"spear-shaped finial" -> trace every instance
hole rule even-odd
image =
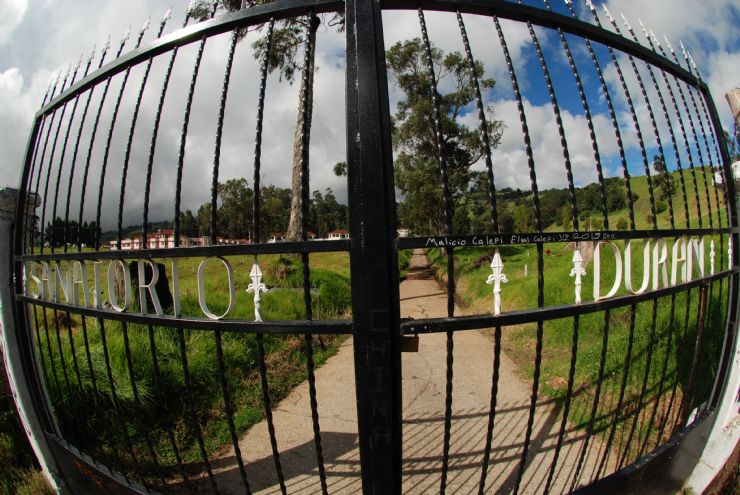
[[[728,246],[728,256],[729,260],[728,262],[728,266],[732,267],[733,265],[733,246],[732,239],[730,236]]]
[[[710,250],[709,254],[710,266],[710,275],[713,275],[715,271],[715,252],[714,239],[710,240]]]
[[[163,17],[160,22],[157,37],[161,36],[164,30],[166,24],[171,17],[171,13],[172,11],[171,6],[165,13]]]
[[[607,7],[606,4],[603,4],[602,6],[607,16],[612,24],[615,24],[615,21]]]
[[[257,263],[254,263],[251,270],[250,275],[253,282],[247,286],[246,293],[253,292],[254,294],[254,305],[255,321],[259,322],[263,321],[260,313],[261,305],[261,298],[260,293],[269,291],[265,284],[261,282],[262,277],[262,273]]]
[[[666,36],[664,36],[664,38],[666,45],[671,53],[675,58],[675,53],[673,48],[670,42]]]
[[[138,36],[135,48],[138,48],[140,45],[144,36],[145,32],[149,29],[151,21],[151,17],[149,16],[140,30]]]
[[[687,52],[687,51],[682,41],[683,40],[679,40],[679,45],[683,54],[684,58],[688,59]]]
[[[492,274],[488,276],[486,284],[490,285],[493,284],[494,304],[494,314],[498,316],[501,312],[501,297],[500,299],[501,288],[500,283],[508,283],[508,280],[503,271],[504,266],[498,249],[496,249],[490,266],[492,270]]]
[[[659,40],[653,31],[651,29],[650,34],[654,42],[658,48],[662,50],[662,46]]]
[[[574,254],[572,260],[574,266],[570,272],[570,276],[575,278],[575,303],[579,305],[582,301],[581,296],[582,281],[582,277],[586,276],[586,272],[583,266],[583,260],[582,256],[578,247],[575,247]]]
[[[688,59],[694,69],[698,76],[699,75],[700,77],[700,73],[698,67],[695,62],[691,54],[687,49],[687,53]]]
[[[100,57],[98,63],[98,68],[102,67],[103,64],[106,56],[110,48],[110,35],[109,35],[106,41],[106,42],[101,50]]]
[[[630,31],[632,31],[632,28],[629,22],[623,12],[620,12],[621,17],[626,28]]]

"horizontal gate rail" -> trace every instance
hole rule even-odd
[[[711,283],[734,278],[740,273],[739,266],[707,277],[678,285],[659,289],[639,294],[620,296],[598,301],[562,306],[550,306],[536,309],[505,312],[499,315],[461,316],[453,318],[441,318],[417,319],[401,322],[401,328],[404,334],[417,334],[481,329],[530,323],[586,314],[630,306],[637,303],[651,301],[699,287],[708,287]]]
[[[277,2],[260,5],[232,13],[222,15],[217,18],[201,22],[192,26],[180,29],[153,42],[144,48],[133,50],[95,71],[78,82],[72,85],[39,109],[37,116],[45,115],[72,99],[75,95],[95,86],[106,79],[124,71],[128,68],[146,61],[152,57],[170,52],[173,48],[187,45],[201,40],[204,36],[209,37],[231,31],[241,27],[250,26],[268,22],[272,19],[277,20],[293,18],[312,12],[316,14],[341,11],[345,3],[338,0],[282,0]]]
[[[244,255],[279,254],[300,254],[342,252],[349,252],[349,241],[342,240],[317,241],[267,243],[238,245],[224,245],[195,247],[138,249],[134,251],[127,250],[89,251],[46,254],[24,254],[15,256],[15,261],[72,261],[97,260],[121,260],[206,257],[220,257]]]
[[[401,0],[390,0],[381,3],[383,10],[415,10],[419,8],[431,11],[452,12],[459,11],[463,13],[491,16],[495,15],[500,18],[523,22],[529,21],[535,25],[556,29],[601,43],[637,57],[668,72],[693,86],[698,86],[705,93],[709,91],[705,83],[696,79],[695,75],[688,70],[633,41],[589,23],[565,15],[526,5],[505,0]]]
[[[258,322],[251,320],[241,320],[233,319],[223,320],[197,319],[185,317],[164,316],[126,312],[120,313],[108,310],[102,310],[77,306],[37,299],[23,295],[16,295],[17,300],[37,306],[91,317],[111,319],[122,322],[199,330],[211,330],[219,329],[235,333],[276,334],[286,334],[307,333],[317,335],[326,334],[339,335],[352,333],[352,323],[344,320],[288,320],[284,321],[274,320]]]

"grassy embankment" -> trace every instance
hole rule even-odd
[[[156,476],[155,459],[166,473],[176,474],[175,444],[185,464],[198,471],[202,460],[196,432],[201,431],[206,451],[212,456],[231,443],[221,378],[222,370],[227,385],[237,436],[261,420],[264,415],[259,371],[258,340],[254,334],[227,332],[220,333],[224,370],[219,367],[217,336],[213,331],[184,330],[168,327],[154,327],[106,321],[103,329],[97,319],[39,310],[30,313],[37,321],[40,354],[50,395],[63,434],[76,445],[137,478],[152,481]],[[262,295],[262,316],[264,320],[305,320],[300,259],[266,255],[259,258],[265,282],[272,290]],[[310,255],[311,287],[319,290],[312,297],[313,318],[332,319],[349,317],[350,303],[348,254],[344,253],[323,253]],[[306,341],[303,335],[267,335],[263,336],[271,401],[274,405],[306,378]],[[253,257],[235,256],[228,259],[235,271],[236,304],[228,319],[253,320],[253,294],[246,294]],[[199,308],[196,276],[200,259],[181,259],[179,266],[182,315],[205,318]],[[207,303],[212,313],[223,314],[228,304],[227,275],[222,265],[214,260],[208,263],[204,277]],[[337,351],[342,336],[323,336],[313,338],[313,359],[318,367]],[[186,382],[181,355],[181,342],[185,350],[190,384]],[[134,292],[134,311],[138,311],[138,293]],[[141,466],[137,473],[133,459]]]
[[[621,451],[633,428],[630,456],[636,455],[644,442],[649,447],[658,442],[661,426],[666,423],[664,435],[668,435],[690,381],[689,375],[694,357],[699,308],[700,292],[698,288],[678,295],[609,311],[608,322],[603,313],[586,314],[578,318],[578,334],[573,385],[573,402],[570,407],[569,421],[578,428],[587,427],[598,380],[604,335],[607,331],[606,353],[599,406],[594,430],[606,437],[614,420],[622,381],[627,381],[616,432]],[[561,408],[565,405],[572,354],[575,317],[544,322],[540,385],[539,391]],[[727,281],[710,285],[707,294],[706,317],[699,362],[689,394],[694,405],[705,401],[710,391],[721,346],[728,290]],[[462,248],[455,251],[456,299],[467,315],[492,312],[492,287],[484,283],[490,272],[491,248]],[[537,307],[537,253],[535,245],[505,246],[500,250],[509,282],[502,285],[502,312]],[[572,265],[572,247],[564,244],[547,244],[551,253],[544,256],[544,306],[572,304],[574,300],[574,280],[569,275]],[[537,335],[537,324],[529,324],[503,328],[503,345],[506,352],[515,360],[526,377],[533,378]],[[632,180],[632,188],[640,197],[634,206],[637,229],[649,229],[649,198],[645,177],[637,177]],[[614,255],[610,249],[603,249],[601,267],[602,295],[608,291],[615,277]],[[632,241],[632,277],[638,287],[643,277],[643,241]],[[678,177],[676,177],[676,194],[672,197],[677,228],[685,228],[684,206]],[[687,173],[686,184],[692,229],[698,227],[698,209],[695,203],[693,179]],[[430,250],[428,254],[441,280],[446,279],[446,262],[443,250]],[[727,237],[721,245],[719,236],[714,236],[717,270],[727,268]],[[585,303],[593,300],[593,265],[588,263],[581,294]],[[703,177],[697,174],[704,227],[709,226]],[[629,217],[625,209],[610,214],[609,220],[612,230],[619,219]],[[657,217],[658,228],[671,228],[667,209]],[[715,228],[718,220],[714,191],[710,182],[709,187]],[[666,238],[669,260],[674,239]],[[624,242],[617,241],[620,251],[624,253]],[[627,294],[623,283],[618,295]],[[708,261],[709,236],[705,248]],[[722,211],[721,225],[725,225],[725,215]],[[634,328],[630,329],[634,310]],[[667,274],[670,280],[670,260]],[[709,261],[704,268],[709,273]],[[629,351],[629,365],[625,359]],[[648,430],[653,431],[646,440]]]
[[[17,418],[11,394],[6,380],[3,366],[2,355],[0,355],[0,406],[0,495],[44,495],[53,493],[42,474],[35,466],[35,459],[25,434]]]

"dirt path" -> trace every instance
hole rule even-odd
[[[439,491],[442,461],[446,375],[446,334],[421,335],[418,353],[403,353],[404,452],[403,493],[427,493]],[[455,333],[451,442],[446,492],[465,494],[478,492],[489,412],[494,350],[493,339],[479,330]],[[316,372],[317,396],[328,488],[329,493],[357,493],[361,491],[355,398],[352,341],[348,339],[336,355]],[[531,383],[521,378],[513,361],[502,352],[495,423],[486,488],[486,493],[508,493],[514,488],[529,414]],[[308,386],[305,382],[275,407],[273,414],[282,466],[288,493],[303,494],[321,493],[310,412]],[[536,409],[527,466],[520,489],[521,493],[543,492],[562,419],[545,398],[541,398]],[[412,256],[409,276],[400,284],[401,316],[419,318],[446,316],[446,295],[433,278],[423,254],[419,251]],[[252,492],[268,494],[280,493],[271,452],[267,427],[264,421],[249,430],[240,443]],[[574,470],[583,442],[583,434],[567,428],[551,493],[561,493],[569,489],[564,484]],[[225,493],[243,493],[243,487],[232,449],[213,462],[218,488]],[[584,479],[588,480],[600,457],[601,443],[593,439],[584,466]],[[455,314],[463,314],[456,307]]]

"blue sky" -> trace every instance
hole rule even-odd
[[[73,0],[0,0],[0,171],[7,185],[17,186],[29,126],[52,76],[104,44],[109,35],[114,46],[130,25],[135,33],[150,14],[153,26],[143,43],[151,42],[153,31],[171,2],[144,0],[113,2]],[[663,42],[665,35],[678,51],[679,39],[687,46],[711,90],[724,125],[729,128],[732,120],[723,94],[740,83],[740,10],[734,0],[689,1],[653,0],[609,0],[606,4],[624,31],[620,15],[623,11],[644,45],[638,19]],[[317,50],[316,101],[312,136],[311,189],[332,188],[341,200],[346,198],[346,184],[330,172],[334,162],[344,159],[344,113],[338,102],[344,99],[343,37],[330,28],[321,27]],[[526,25],[501,21],[525,100],[525,110],[532,137],[540,188],[565,186],[562,152],[550,100]],[[494,157],[497,186],[529,187],[518,113],[498,38],[491,19],[465,15],[474,56],[484,62],[487,75],[497,80],[496,88],[485,96],[496,118],[504,121],[507,127]],[[185,207],[194,209],[208,198],[209,168],[213,153],[213,132],[229,37],[220,37],[209,41],[187,144],[189,180],[184,193]],[[254,76],[257,66],[248,44],[260,34],[253,33],[238,46],[226,120],[228,132],[224,137],[221,178],[251,176],[250,163],[257,85]],[[575,83],[556,31],[535,28],[556,87],[577,184],[584,185],[596,179],[593,152]],[[288,183],[298,87],[272,77],[268,86],[268,111],[265,132],[263,181],[285,187]],[[601,86],[582,40],[568,36],[589,102],[607,175],[621,175],[617,144]],[[152,198],[152,215],[161,219],[171,218],[170,183],[180,130],[183,91],[172,90],[167,100],[158,149],[156,179],[162,185]],[[595,46],[614,102],[631,172],[642,174],[643,162],[632,118],[613,63],[603,46]],[[166,59],[155,61],[139,121],[140,147],[134,146],[133,162],[144,161],[150,125],[160,90]],[[649,159],[657,152],[657,144],[645,103],[628,58],[617,55],[632,96]],[[454,15],[427,13],[431,41],[445,51],[463,50]],[[416,12],[402,13],[395,11],[384,14],[386,45],[420,35]],[[670,168],[676,167],[666,120],[644,63],[638,61],[638,69],[645,82]],[[121,120],[116,127],[126,132],[141,74],[135,70],[123,98]],[[187,87],[195,46],[182,50],[173,77],[173,87]],[[164,32],[172,32],[182,24],[187,2],[172,1],[173,15]],[[579,17],[590,22],[593,18],[584,1],[575,1]],[[135,223],[137,198],[134,192],[126,216]],[[475,111],[461,116],[461,123],[477,126]],[[600,22],[612,29],[598,0]],[[562,0],[553,0],[553,9],[566,13]],[[403,96],[391,88],[392,105]],[[544,7],[542,2],[526,1],[530,5]],[[133,185],[142,184],[133,173]],[[684,162],[689,157],[680,149]],[[698,163],[698,151],[691,149]]]

